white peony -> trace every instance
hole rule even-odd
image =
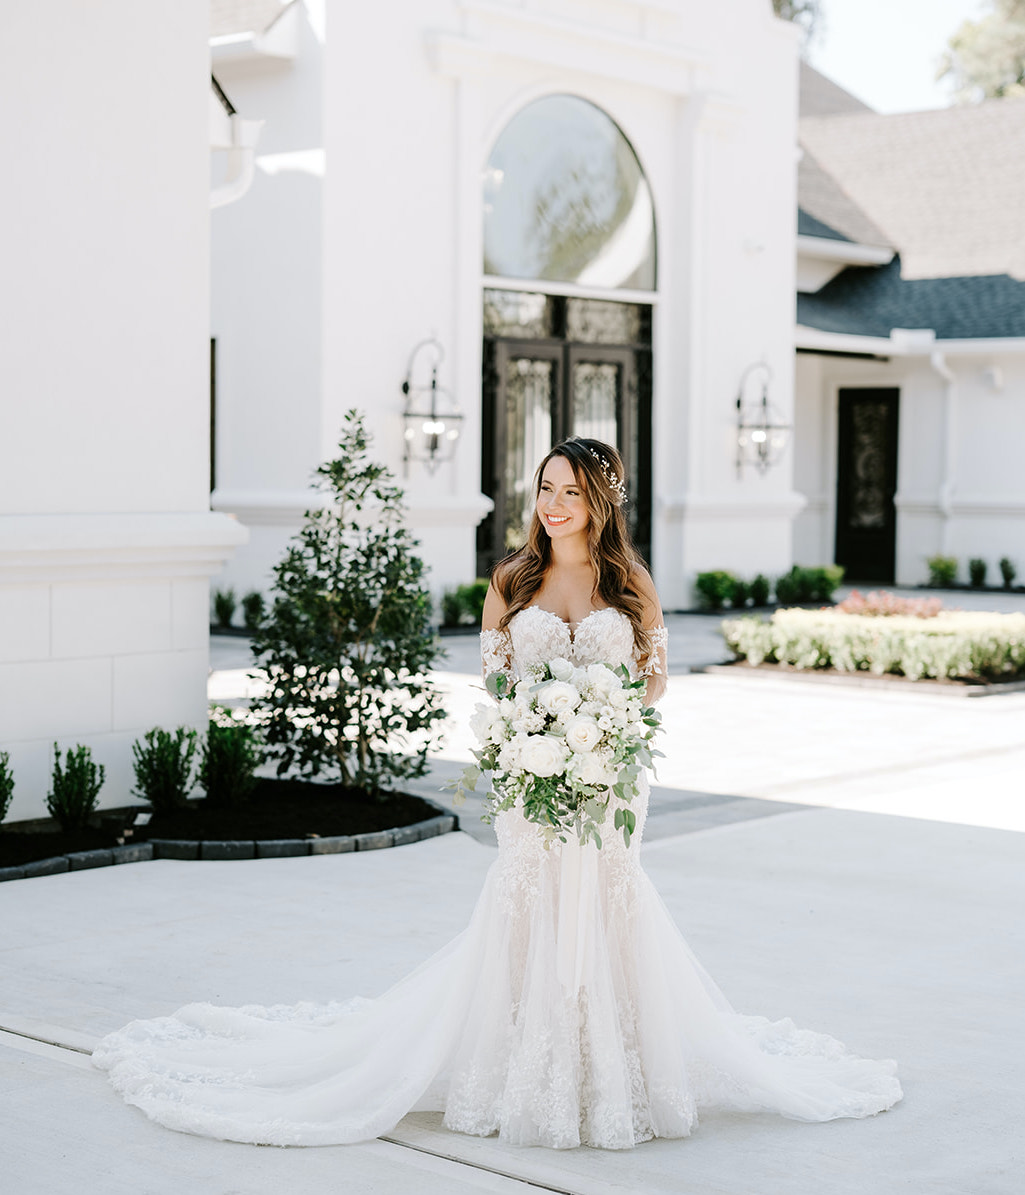
[[[611,692],[622,687],[621,679],[605,665],[600,663],[596,663],[589,666],[587,670],[588,681],[595,690],[604,697],[608,697]]]
[[[553,677],[557,680],[563,682],[570,681],[573,676],[574,670],[573,666],[569,661],[562,657],[557,657],[549,662],[549,668]]]
[[[545,719],[543,713],[538,710],[532,711],[528,709],[518,714],[511,724],[514,731],[530,734],[540,732],[544,727]]]
[[[614,783],[614,779],[609,773],[598,756],[592,753],[580,757],[576,772],[577,777],[581,783],[594,786],[607,787]]]
[[[537,696],[540,704],[550,715],[557,716],[565,709],[575,709],[580,701],[580,694],[572,684],[560,681],[551,681],[539,690]]]
[[[593,718],[585,716],[578,716],[566,725],[566,745],[575,752],[583,753],[592,751],[601,738],[601,731],[598,723]]]
[[[539,777],[550,777],[562,772],[565,767],[567,759],[567,750],[561,739],[548,735],[532,735],[526,737],[519,754],[520,765],[527,771]]]
[[[528,735],[518,732],[514,737],[510,739],[501,746],[498,758],[498,766],[501,771],[511,772],[522,766],[522,756],[524,747],[528,740]]]

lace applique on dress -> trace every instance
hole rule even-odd
[[[668,643],[668,631],[665,625],[648,630],[651,649],[646,661],[639,674],[646,677],[666,675],[667,667],[666,663]]]
[[[480,634],[480,645],[482,672],[484,678],[496,672],[508,672],[511,667],[511,638],[509,632],[503,629],[485,629]]]

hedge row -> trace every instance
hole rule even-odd
[[[933,618],[863,616],[828,610],[782,609],[767,621],[752,616],[726,620],[720,625],[724,639],[736,657],[754,665],[773,661],[801,669],[833,668],[843,672],[866,671],[876,674],[893,673],[911,678],[1004,679],[1025,675],[1025,614],[1003,614],[984,612],[943,612]]]

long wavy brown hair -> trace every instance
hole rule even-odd
[[[504,629],[515,615],[529,606],[541,588],[552,559],[550,539],[538,516],[536,505],[545,468],[554,457],[565,457],[571,467],[588,509],[588,546],[595,577],[591,598],[625,613],[632,625],[637,652],[643,660],[651,651],[650,637],[643,625],[644,602],[634,583],[635,570],[646,568],[630,537],[622,507],[626,476],[622,459],[616,448],[595,439],[570,438],[554,446],[538,466],[533,483],[534,505],[524,547],[497,562],[491,578],[507,607],[499,626]]]

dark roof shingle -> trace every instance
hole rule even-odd
[[[897,257],[887,267],[848,267],[816,294],[799,294],[797,301],[797,324],[825,331],[859,335],[888,337],[893,328],[933,328],[938,339],[1025,338],[1025,283],[1006,274],[918,279],[901,278],[901,261]]]

